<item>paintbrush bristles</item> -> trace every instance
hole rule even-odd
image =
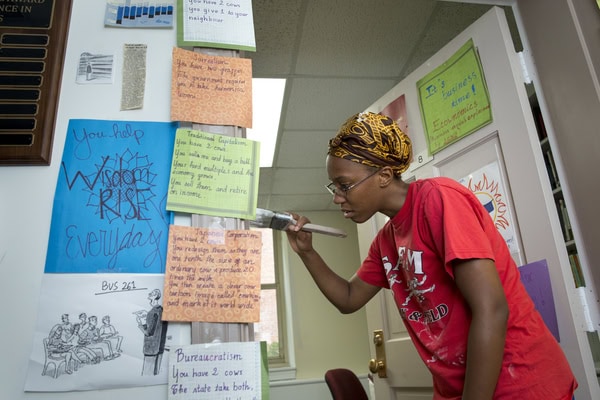
[[[285,230],[290,223],[295,223],[294,219],[288,214],[284,213],[276,212],[269,210],[258,208],[256,210],[256,216],[254,221],[250,221],[250,225],[263,228],[269,228],[277,230]]]
[[[275,213],[272,211],[260,208],[256,208],[256,216],[254,221],[250,221],[250,223],[257,226],[267,228],[265,227],[270,227],[271,221]]]
[[[295,224],[295,220],[293,219],[291,215],[283,213],[275,212],[271,221],[270,226],[272,229],[281,230],[286,230],[289,225],[291,224]]]
[[[259,228],[270,228],[276,230],[284,231],[291,225],[295,225],[296,221],[291,214],[280,212],[276,212],[264,209],[258,208],[256,210],[256,216],[254,221],[249,221],[250,225]],[[308,232],[313,232],[342,238],[347,236],[344,231],[334,228],[308,223],[303,225],[302,230]]]

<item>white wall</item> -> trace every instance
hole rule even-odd
[[[37,312],[40,287],[44,266],[55,186],[69,119],[75,118],[121,120],[170,121],[170,101],[171,50],[176,44],[176,30],[108,29],[103,26],[105,0],[74,0],[55,132],[51,166],[8,166],[0,167],[0,302],[5,307],[0,332],[0,386],[2,399],[74,399],[93,400],[110,398],[114,400],[140,398],[145,400],[166,399],[166,385],[138,388],[66,393],[23,393]],[[368,360],[368,338],[364,313],[342,318],[331,308],[325,307],[312,283],[296,268],[293,274],[297,281],[292,284],[292,291],[301,301],[293,305],[296,338],[299,346],[298,382],[282,382],[273,387],[271,398],[284,400],[330,398],[322,379],[327,365],[355,368],[364,377]],[[121,89],[122,49],[125,43],[140,43],[148,45],[145,102],[142,110],[119,112]],[[115,54],[115,82],[110,85],[76,85],[75,78],[77,64],[80,54],[87,51],[97,54]],[[358,254],[355,237],[333,245],[327,240],[323,243],[330,255],[341,254],[353,257],[352,252]],[[323,347],[323,332],[329,332],[330,346]],[[319,223],[327,224],[329,216],[325,213]],[[348,267],[358,265],[347,262]],[[310,292],[310,301],[305,297]]]
[[[69,119],[76,118],[169,121],[170,68],[171,49],[175,44],[175,32],[171,30],[139,30],[105,29],[103,25],[105,0],[74,0],[54,140],[51,165],[36,167],[13,166],[0,168],[0,270],[4,276],[0,283],[0,301],[6,305],[0,338],[0,351],[3,357],[0,367],[0,385],[5,399],[28,399],[32,398],[55,399],[83,398],[92,400],[106,398],[107,392],[64,393],[54,394],[24,393],[23,389],[32,342],[34,326],[37,316],[38,299],[46,252],[54,191]],[[121,87],[122,51],[124,43],[148,43],[148,64],[145,103],[143,110],[119,112]],[[114,85],[75,85],[77,63],[80,55],[84,51],[100,54],[112,54],[116,56]],[[110,391],[113,398],[130,398],[133,393],[148,399],[166,399],[166,385],[133,389]]]

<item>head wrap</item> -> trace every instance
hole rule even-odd
[[[412,147],[410,139],[399,127],[394,120],[386,116],[369,112],[354,114],[343,124],[334,138],[329,141],[329,155],[370,166],[379,168],[387,166],[391,167],[395,175],[399,175],[407,170],[412,159]]]

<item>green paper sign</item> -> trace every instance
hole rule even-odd
[[[179,128],[176,133],[166,210],[233,218],[254,219],[256,211],[259,173],[259,156],[260,142],[239,138],[231,137],[194,130]]]
[[[491,109],[489,95],[480,60],[471,38],[465,45],[448,60],[417,82],[420,107],[430,154],[434,154],[463,137],[474,132],[492,121]]]
[[[220,0],[177,0],[177,46],[182,47],[193,46],[248,51],[256,52],[252,4],[251,0],[224,1]]]

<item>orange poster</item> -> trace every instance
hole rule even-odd
[[[169,231],[168,249],[166,267],[162,319],[168,321],[205,322],[222,322],[241,323],[258,322],[260,318],[260,273],[262,241],[260,232],[247,230],[224,230],[171,225]]]
[[[250,59],[213,56],[199,53],[175,47],[173,51],[171,98],[171,120],[214,125],[225,125],[238,126],[252,128],[252,68]]]

